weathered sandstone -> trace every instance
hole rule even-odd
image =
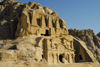
[[[86,30],[79,30],[73,29],[69,29],[69,34],[74,36],[76,38],[85,42],[86,44],[88,49],[93,53],[94,57],[96,57],[96,58],[100,63],[100,38],[96,35],[94,34],[93,30],[90,29]],[[99,35],[99,34],[98,33],[98,35]]]
[[[92,31],[91,30],[87,31],[77,31],[80,33],[74,32],[74,34],[79,36],[83,36],[85,35],[84,33],[91,36],[87,36],[87,40],[89,40],[89,43],[86,43],[68,34],[68,29],[64,20],[59,17],[58,16],[57,12],[53,12],[50,8],[46,7],[44,7],[38,3],[32,2],[26,3],[24,4],[17,1],[11,0],[5,0],[1,2],[0,3],[0,66],[4,67],[44,67],[51,67],[53,64],[53,67],[60,67],[58,66],[65,67],[71,67],[75,66],[76,67],[79,65],[80,67],[84,67],[84,66],[88,67],[89,66],[98,67],[98,62],[91,51],[90,50],[97,48],[94,46],[93,39],[92,37],[89,37],[94,35]],[[99,54],[99,50],[98,49],[97,54]],[[90,46],[90,47],[86,48],[88,47],[86,45]],[[91,47],[90,42],[92,45],[92,47]],[[100,40],[97,38],[96,36],[97,40]],[[83,39],[85,40],[84,37]],[[88,63],[85,63],[86,62]],[[80,63],[82,64],[79,64]],[[3,65],[4,63],[4,66]]]

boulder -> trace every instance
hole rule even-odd
[[[52,15],[54,16],[58,16],[57,12],[53,12]]]
[[[46,13],[48,14],[52,14],[53,12],[50,8],[46,7],[43,7]]]

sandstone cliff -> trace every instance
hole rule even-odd
[[[100,63],[100,38],[96,35],[94,34],[93,30],[90,29],[86,30],[79,30],[73,29],[69,29],[69,34],[74,36],[76,38],[85,42],[87,46],[88,49],[91,50],[94,56],[94,58],[95,56]],[[98,35],[99,35],[99,34],[98,33]]]
[[[52,41],[56,41],[57,40],[56,38],[57,36],[59,41],[62,35],[68,35],[68,29],[67,29],[65,21],[59,17],[58,16],[57,12],[53,12],[50,8],[46,7],[44,7],[38,3],[32,2],[26,3],[24,4],[17,1],[11,0],[3,0],[5,1],[0,1],[0,61],[22,61],[33,60],[35,62],[42,62],[43,58],[43,49],[44,49],[43,45],[47,43],[44,43],[47,41],[48,43],[47,39],[50,39],[50,43],[51,43],[51,39]],[[55,48],[55,46],[52,46],[52,48]],[[75,62],[71,60],[70,62]],[[43,40],[44,38],[45,40],[45,41]],[[54,40],[52,40],[53,39],[54,37]],[[70,39],[72,39],[71,37]],[[56,46],[58,46],[57,44]],[[72,52],[74,53],[74,51]],[[73,55],[74,58],[74,54]],[[45,62],[44,60],[43,62]],[[69,41],[70,43],[70,40]]]
[[[95,36],[92,30],[84,31],[77,31],[71,30],[68,32],[68,29],[64,20],[59,17],[58,16],[57,12],[53,12],[50,8],[46,7],[44,7],[38,3],[32,2],[26,3],[24,4],[17,1],[11,0],[5,0],[1,2],[0,3],[0,63],[1,61],[0,66],[5,67],[46,67],[52,67],[52,65],[54,65],[54,67],[64,66],[62,67],[78,67],[76,66],[85,67],[90,67],[88,66],[98,67],[98,61],[94,58],[99,58],[99,37]],[[81,62],[81,65],[80,63],[76,64],[74,64],[76,62]],[[72,34],[77,37],[76,38],[72,36]],[[83,41],[80,40],[83,40],[87,43],[85,44]],[[96,43],[97,47],[95,46],[94,42]],[[71,35],[68,35],[68,33],[70,32]],[[87,63],[82,63],[84,62],[89,62]],[[94,38],[96,39],[98,40],[94,40]],[[88,47],[86,47],[86,45],[87,44]],[[90,50],[87,49],[89,48]],[[71,63],[73,64],[69,64],[70,63]],[[94,52],[94,56],[93,55]],[[8,63],[9,61],[9,65]],[[86,35],[88,36],[85,36]]]
[[[4,1],[0,3],[0,38],[2,39],[6,39],[13,38],[26,35],[34,34],[38,34],[38,32],[40,32],[42,33],[40,34],[45,34],[45,28],[47,27],[53,31],[50,35],[60,34],[61,35],[66,34],[64,35],[68,34],[68,29],[67,29],[65,21],[63,19],[59,18],[57,12],[53,12],[50,8],[46,7],[44,7],[38,3],[33,2],[29,2],[27,5],[27,3],[23,4],[24,3],[19,3],[18,1],[8,0],[6,1]],[[52,29],[54,28],[58,28],[56,31],[59,29],[60,31],[57,33],[56,33],[55,34],[55,29]],[[52,25],[54,27],[52,28]],[[60,24],[60,28],[59,26]],[[42,32],[40,31],[44,31]]]

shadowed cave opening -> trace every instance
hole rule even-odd
[[[47,29],[45,34],[41,34],[41,36],[49,36],[49,29],[48,31]]]
[[[49,36],[49,31],[47,29],[46,32],[45,36]]]
[[[83,60],[82,56],[80,55],[79,54],[79,59],[82,60]]]
[[[43,58],[44,58],[43,54],[42,57]]]
[[[59,55],[59,58],[60,62],[64,63],[62,62],[63,56],[61,55]]]
[[[75,54],[75,62],[93,62],[88,53],[87,51],[86,53],[86,51],[82,45],[82,43],[74,39],[73,46],[74,44]],[[84,54],[85,54],[85,55],[84,56]]]
[[[17,49],[16,45],[13,46],[8,49],[9,50],[17,50]]]

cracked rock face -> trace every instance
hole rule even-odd
[[[59,18],[57,12],[53,12],[50,8],[46,7],[44,7],[38,3],[33,2],[29,2],[27,5],[27,3],[23,4],[18,2],[18,1],[9,0],[1,2],[0,9],[0,25],[2,33],[0,33],[1,38],[0,36],[1,40],[2,38],[5,39],[13,38],[26,35],[31,35],[29,34],[35,35],[33,34],[37,35],[39,31],[40,32],[42,32],[38,34],[43,34],[47,33],[45,31],[46,27],[51,30],[47,31],[52,33],[49,34],[52,35],[56,35],[60,36],[63,35],[67,35],[68,33],[68,29],[67,29],[65,21],[63,19]],[[59,28],[59,30],[61,31],[57,32]],[[45,29],[42,29],[43,28]]]
[[[100,45],[99,43],[100,39],[99,37],[94,35],[93,31],[89,29],[90,30],[74,30],[72,29],[68,31],[68,29],[64,20],[59,17],[58,16],[57,12],[53,12],[50,8],[46,7],[44,7],[38,3],[32,2],[26,3],[24,4],[17,1],[11,0],[5,0],[1,2],[0,3],[0,60],[5,66],[4,67],[18,67],[22,65],[22,67],[33,67],[31,66],[40,67],[52,67],[48,65],[51,64],[51,65],[55,64],[59,64],[62,65],[63,63],[65,64],[79,62],[91,62],[96,63],[98,62],[100,57],[99,56],[100,52],[99,51]],[[94,58],[96,57],[98,60],[98,61]],[[78,64],[76,64],[76,67],[77,67]],[[9,63],[8,65],[7,63],[8,61]],[[0,65],[1,66],[2,66],[1,62]],[[96,65],[96,67],[98,67],[98,65]],[[88,65],[85,66],[88,67]],[[87,44],[87,48],[86,46]],[[94,53],[94,57],[93,55]],[[93,65],[95,66],[95,64]],[[69,35],[70,34],[72,35]],[[81,41],[82,40],[84,41]],[[6,65],[7,64],[7,66]]]
[[[73,29],[69,29],[69,34],[72,35],[76,38],[85,42],[87,46],[88,49],[91,50],[91,51],[97,59],[100,63],[100,40],[99,36],[98,38],[99,34],[95,35],[93,31],[93,30],[90,29],[86,30],[79,30]]]
[[[17,1],[11,0],[3,0],[5,1],[0,1],[0,53],[1,51],[0,55],[1,61],[9,61],[28,60],[40,61],[44,60],[42,58],[43,52],[43,48],[39,46],[42,42],[41,43],[42,36],[41,38],[42,34],[44,36],[57,37],[64,35],[68,35],[68,29],[67,29],[65,21],[63,19],[59,18],[57,12],[53,12],[50,8],[46,7],[44,7],[38,3],[32,2],[26,3],[24,4]],[[31,37],[29,36],[32,35]],[[24,37],[25,35],[25,39]]]

